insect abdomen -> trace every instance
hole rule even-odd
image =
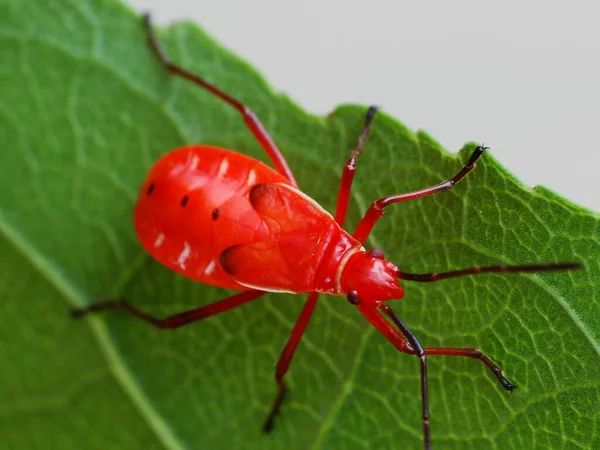
[[[285,178],[263,163],[241,154],[220,148],[207,146],[190,146],[175,150],[165,155],[154,165],[141,189],[135,212],[135,224],[138,237],[148,252],[162,264],[185,276],[204,283],[222,287],[244,289],[221,268],[218,258],[222,251],[234,245],[250,243],[268,238],[268,231],[263,220],[256,212],[248,200],[248,191],[257,183],[288,183]]]

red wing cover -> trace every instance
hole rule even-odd
[[[330,214],[314,201],[294,187],[285,184],[270,183],[256,185],[250,190],[249,197],[251,204],[265,222],[270,232],[269,239],[251,244],[232,246],[221,253],[220,262],[223,267],[238,283],[251,288],[273,291],[303,292],[312,290],[314,278],[324,251],[332,236],[332,232],[337,226]]]

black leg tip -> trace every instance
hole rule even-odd
[[[152,27],[152,23],[151,16],[149,12],[147,12],[142,15],[142,21],[145,28],[148,32],[150,32]]]
[[[365,123],[368,124],[370,123],[377,112],[380,108],[379,107],[375,105],[371,105],[368,110],[366,116]]]
[[[477,146],[472,155],[472,159],[476,160],[477,159],[487,150],[489,150],[489,147],[488,147],[483,144],[482,144],[478,146]]]
[[[264,433],[269,434],[273,431],[274,426],[274,422],[273,418],[269,418],[265,423],[263,427],[263,431]]]
[[[72,308],[70,311],[70,316],[75,319],[77,319],[82,317],[85,315],[86,311],[84,308]]]
[[[506,379],[500,379],[500,382],[502,386],[505,390],[509,392],[513,392],[518,386],[511,383]]]
[[[467,166],[471,166],[475,164],[475,163],[482,155],[486,150],[489,150],[489,147],[487,147],[483,144],[477,146],[471,155],[467,164]]]

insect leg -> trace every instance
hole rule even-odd
[[[363,244],[365,242],[377,221],[383,216],[383,209],[390,204],[413,200],[419,198],[424,197],[448,190],[455,186],[459,182],[470,172],[475,168],[475,163],[487,148],[483,146],[478,146],[474,151],[468,161],[454,177],[438,184],[424,189],[408,193],[389,196],[377,200],[373,202],[365,215],[358,224],[353,236]]]
[[[155,317],[140,310],[124,299],[110,300],[97,302],[81,308],[72,309],[71,314],[74,318],[79,318],[89,314],[111,309],[122,309],[130,314],[159,328],[168,329],[173,329],[237,307],[256,299],[265,294],[265,291],[245,291],[211,304],[167,317],[163,319]]]
[[[342,227],[344,226],[352,184],[356,169],[357,160],[361,153],[365,142],[370,130],[370,127],[378,108],[372,105],[368,110],[366,114],[363,127],[360,133],[355,147],[345,165],[340,181],[340,188],[338,196],[335,217],[336,222]]]
[[[246,125],[251,131],[279,172],[289,180],[297,188],[297,183],[291,170],[286,160],[261,122],[256,115],[250,108],[202,78],[172,63],[163,49],[152,27],[149,14],[145,14],[143,19],[149,42],[154,52],[165,68],[173,74],[186,79],[204,88],[239,111],[243,118]]]
[[[501,368],[482,352],[476,348],[455,348],[433,347],[425,347],[424,350],[427,355],[436,355],[457,356],[468,357],[481,360],[494,374],[503,388],[508,391],[513,391],[517,386],[513,385],[505,376]]]
[[[393,328],[375,308],[365,305],[358,300],[357,307],[360,311],[386,338],[391,343],[400,351],[406,353],[415,355],[419,357],[421,370],[421,387],[422,409],[422,416],[424,440],[424,446],[425,450],[431,450],[430,423],[427,365],[426,357],[428,353],[421,345],[416,337],[397,315],[393,311],[390,307],[384,304],[380,308],[385,314],[389,316],[398,328]]]
[[[500,367],[481,351],[475,348],[458,348],[436,347],[423,347],[425,355],[434,355],[457,356],[468,357],[481,360],[494,374],[504,389],[511,391],[516,387],[505,378],[503,372]],[[377,313],[371,312],[365,307],[358,305],[359,308],[371,323],[377,327],[386,337],[393,344],[402,352],[410,354],[416,354],[412,343],[409,339],[404,340],[399,334],[397,330],[384,321]],[[391,314],[395,314],[388,305],[382,305],[381,309],[391,318]],[[406,340],[410,344],[408,346]]]
[[[506,379],[501,368],[482,352],[475,348],[457,348],[427,347],[423,348],[416,338],[399,317],[389,306],[384,304],[380,308],[392,321],[398,328],[410,345],[411,349],[406,352],[417,355],[421,361],[421,374],[422,388],[424,427],[428,425],[429,412],[428,410],[426,361],[425,359],[426,355],[440,355],[469,357],[481,360],[494,374],[504,389],[511,392],[516,387]],[[426,443],[425,448],[427,448],[427,435],[426,433]],[[427,424],[425,421],[427,417]]]
[[[274,420],[279,413],[284,399],[287,392],[287,386],[284,380],[284,377],[288,370],[295,351],[306,329],[316,305],[318,297],[318,293],[310,293],[290,336],[288,339],[277,363],[275,376],[278,388],[278,393],[271,410],[262,429],[267,433],[273,430]]]
[[[480,267],[475,267],[464,269],[438,273],[437,272],[420,274],[399,272],[397,274],[398,278],[411,281],[424,282],[432,282],[444,279],[486,273],[519,272],[533,272],[552,271],[578,269],[583,267],[581,263],[577,262],[565,262],[563,263],[547,263],[524,265],[503,265]],[[504,389],[511,391],[515,388],[505,377],[500,367],[496,364],[487,356],[479,350],[475,348],[450,348],[429,347],[425,348],[426,354],[431,355],[463,356],[481,360],[494,374]]]

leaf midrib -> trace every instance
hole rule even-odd
[[[174,450],[182,450],[186,448],[175,435],[172,429],[152,405],[149,399],[139,386],[130,372],[117,349],[111,336],[102,320],[90,316],[87,320],[93,333],[97,340],[100,349],[114,378],[132,402],[134,406],[150,426],[165,449]],[[68,302],[74,306],[85,306],[84,296],[54,268],[52,264],[23,238],[0,214],[0,233],[13,248],[22,255],[41,276]],[[65,311],[65,319],[69,312]]]

